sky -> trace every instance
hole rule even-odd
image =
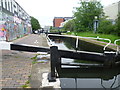
[[[73,9],[74,11],[73,7],[75,7],[79,6],[79,0],[16,0],[14,1],[18,2],[21,7],[31,16],[35,17],[39,22],[42,27],[50,25],[48,26],[52,26],[53,25],[53,21],[54,17],[72,17],[73,15]],[[113,3],[120,1],[120,0],[99,0],[103,6],[107,6]]]

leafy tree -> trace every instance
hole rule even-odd
[[[119,12],[118,17],[116,20],[116,31],[115,31],[118,36],[120,36],[120,14]]]
[[[41,27],[38,20],[35,18],[31,16],[31,23],[33,32],[35,30],[37,30],[41,28]]]
[[[103,21],[102,19],[99,23],[98,33],[107,34],[115,34],[115,29],[116,25],[112,23],[112,21],[105,19]]]
[[[65,23],[64,28],[65,30],[70,31],[74,31],[75,29],[75,24],[74,20],[69,20],[69,21]]]
[[[50,26],[50,30],[54,29],[53,28],[53,26]]]
[[[77,7],[75,12],[74,13],[75,20],[76,30],[79,31],[92,31],[93,29],[93,25],[95,17],[96,15],[98,18],[99,21],[101,17],[104,16],[103,9],[103,7],[100,2],[96,1],[88,1],[90,2],[86,1],[80,1],[80,7]]]
[[[112,34],[120,36],[120,14],[119,12],[118,17],[115,22],[115,24],[112,23],[113,21],[108,20],[104,18],[104,19],[99,22],[99,28],[97,29],[99,29],[98,33],[108,34]]]

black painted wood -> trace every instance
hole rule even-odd
[[[41,47],[29,45],[21,45],[15,44],[11,44],[11,50],[23,51],[32,52],[46,52],[50,51],[50,49],[46,47]]]

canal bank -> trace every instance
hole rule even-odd
[[[81,37],[81,36],[74,36],[74,35],[55,35],[55,34],[49,34],[49,36],[53,36],[53,37],[63,37],[64,38],[65,37],[69,38],[70,36],[71,38],[75,38],[77,40],[77,37],[78,39],[89,43],[92,43],[92,44],[98,45],[103,47],[106,46],[109,43],[109,40],[107,40],[107,42],[99,41],[103,39],[99,39],[100,37],[93,38],[93,37]],[[116,51],[117,50],[117,46],[114,44],[111,43],[106,47]],[[118,46],[120,50],[120,46]],[[108,42],[108,43],[107,42]]]
[[[57,82],[52,83],[48,82],[48,75],[50,72],[50,57],[48,53],[46,52],[47,53],[41,52],[36,52],[35,54],[34,52],[34,57],[30,58],[32,59],[32,66],[31,73],[29,77],[30,77],[29,80],[30,84],[29,82],[31,88],[37,88],[35,89],[39,88],[37,89],[42,88],[60,88],[60,83],[58,79]],[[18,41],[15,41],[15,44],[26,44],[35,46],[44,47],[49,47],[46,37],[46,35],[44,34],[37,35],[33,34],[34,35],[31,35],[20,41],[16,40]]]
[[[50,62],[49,58],[44,58],[45,60],[47,59],[47,62],[33,63],[34,60],[32,58],[36,56],[38,54],[37,52],[35,53],[20,51],[7,50],[3,50],[2,53],[2,77],[0,81],[2,82],[2,88],[24,88],[22,87],[36,88],[49,87],[53,88],[52,85],[45,85],[43,81],[44,78],[47,78],[43,76],[50,72]],[[44,34],[38,35],[32,34],[25,37],[18,39],[12,42],[15,44],[22,44],[38,46],[49,47],[47,41],[46,36]],[[43,58],[41,59],[43,60]],[[39,60],[40,62],[40,59]]]

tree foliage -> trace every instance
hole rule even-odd
[[[41,28],[41,27],[38,20],[35,18],[31,16],[31,23],[33,32],[35,30],[37,30]]]
[[[90,2],[86,1],[80,1],[80,7],[77,7],[75,12],[74,13],[75,20],[76,30],[79,31],[89,31],[93,30],[93,25],[95,17],[96,15],[98,18],[99,21],[101,17],[104,16],[103,9],[103,7],[100,2],[96,1],[88,1]]]
[[[116,20],[116,32],[119,37],[120,35],[120,14],[119,12],[118,17]]]
[[[99,22],[98,33],[107,34],[116,34],[112,32],[116,31],[115,30],[115,27],[116,25],[112,23],[112,21],[105,19],[103,20],[102,20]]]
[[[104,18],[104,19],[99,22],[99,24],[98,33],[109,34],[113,34],[119,36],[120,36],[120,14],[119,12],[118,17],[115,21],[113,20],[108,20]],[[114,23],[113,24],[113,22],[114,22]]]
[[[74,31],[75,29],[75,24],[74,20],[69,20],[69,21],[65,23],[64,28],[65,30],[70,31]]]

